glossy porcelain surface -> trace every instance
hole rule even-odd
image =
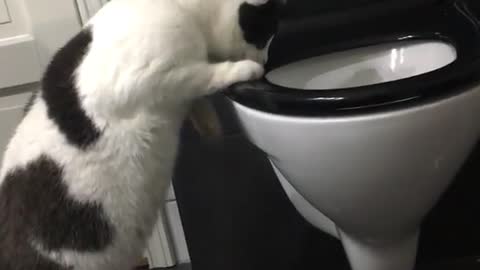
[[[414,268],[418,237],[422,220],[448,187],[480,137],[480,27],[480,7],[477,0],[437,1],[421,9],[413,9],[361,21],[353,25],[326,26],[314,20],[298,22],[289,28],[272,43],[273,51],[266,79],[235,85],[227,94],[231,99],[240,121],[250,141],[266,153],[287,195],[300,213],[314,226],[341,239],[353,270],[410,270]]]
[[[293,203],[306,219],[319,228],[333,235],[338,235],[343,242],[355,270],[412,270],[405,265],[413,265],[416,246],[416,239],[422,219],[444,192],[480,136],[480,126],[477,119],[480,112],[480,86],[457,96],[416,107],[380,113],[353,116],[313,118],[275,115],[250,109],[235,102],[234,106],[246,133],[252,142],[267,154]],[[382,252],[389,249],[394,250],[387,254]],[[398,256],[398,252],[411,256]],[[322,214],[316,216],[316,210]],[[332,228],[332,222],[338,230]]]
[[[310,58],[282,66],[269,72],[266,76],[267,80],[276,85],[297,89],[316,90],[329,89],[350,88],[395,81],[416,76],[440,69],[455,61],[457,56],[455,48],[451,45],[440,41],[407,41],[366,47]]]

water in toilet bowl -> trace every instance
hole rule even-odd
[[[357,87],[399,80],[423,74],[442,68],[455,61],[457,55],[455,49],[452,45],[438,41],[412,41],[385,44],[355,49],[311,58],[292,63],[273,70],[265,76],[272,83],[282,86],[297,89],[315,90]]]

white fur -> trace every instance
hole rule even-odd
[[[130,270],[141,254],[161,207],[165,190],[170,180],[177,151],[179,129],[191,102],[194,98],[210,94],[234,83],[257,78],[263,74],[262,64],[266,53],[257,50],[243,40],[238,24],[237,8],[245,0],[115,0],[106,5],[88,24],[93,33],[93,41],[83,61],[76,72],[78,89],[82,107],[102,132],[99,141],[85,151],[68,143],[54,122],[48,118],[46,105],[42,98],[37,98],[33,106],[18,128],[6,151],[3,166],[0,171],[0,182],[10,170],[24,166],[45,153],[64,168],[64,180],[69,189],[69,195],[81,202],[95,202],[101,204],[115,229],[114,243],[101,253],[80,253],[70,250],[60,250],[48,253],[42,249],[42,243],[32,242],[32,246],[41,254],[64,265],[73,266],[75,270]]]

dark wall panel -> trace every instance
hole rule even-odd
[[[421,5],[430,4],[436,2],[447,1],[449,0],[325,0],[287,0],[286,17],[293,18],[315,16],[328,16],[332,14],[349,12],[348,13],[360,12],[371,9],[376,10],[379,15],[393,8],[414,8]]]

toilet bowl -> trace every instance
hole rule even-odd
[[[327,41],[318,40],[322,35],[300,35],[295,31],[275,39],[272,45],[274,49],[265,79],[236,85],[226,92],[250,141],[266,154],[286,193],[299,212],[313,225],[339,239],[343,244],[353,270],[413,270],[415,263],[417,245],[422,220],[448,187],[480,137],[480,21],[471,5],[474,1],[440,1],[427,8],[393,15],[358,24]],[[296,51],[282,47],[282,41],[297,47]],[[311,33],[315,33],[315,25],[307,25]],[[382,26],[378,33],[373,24]]]

